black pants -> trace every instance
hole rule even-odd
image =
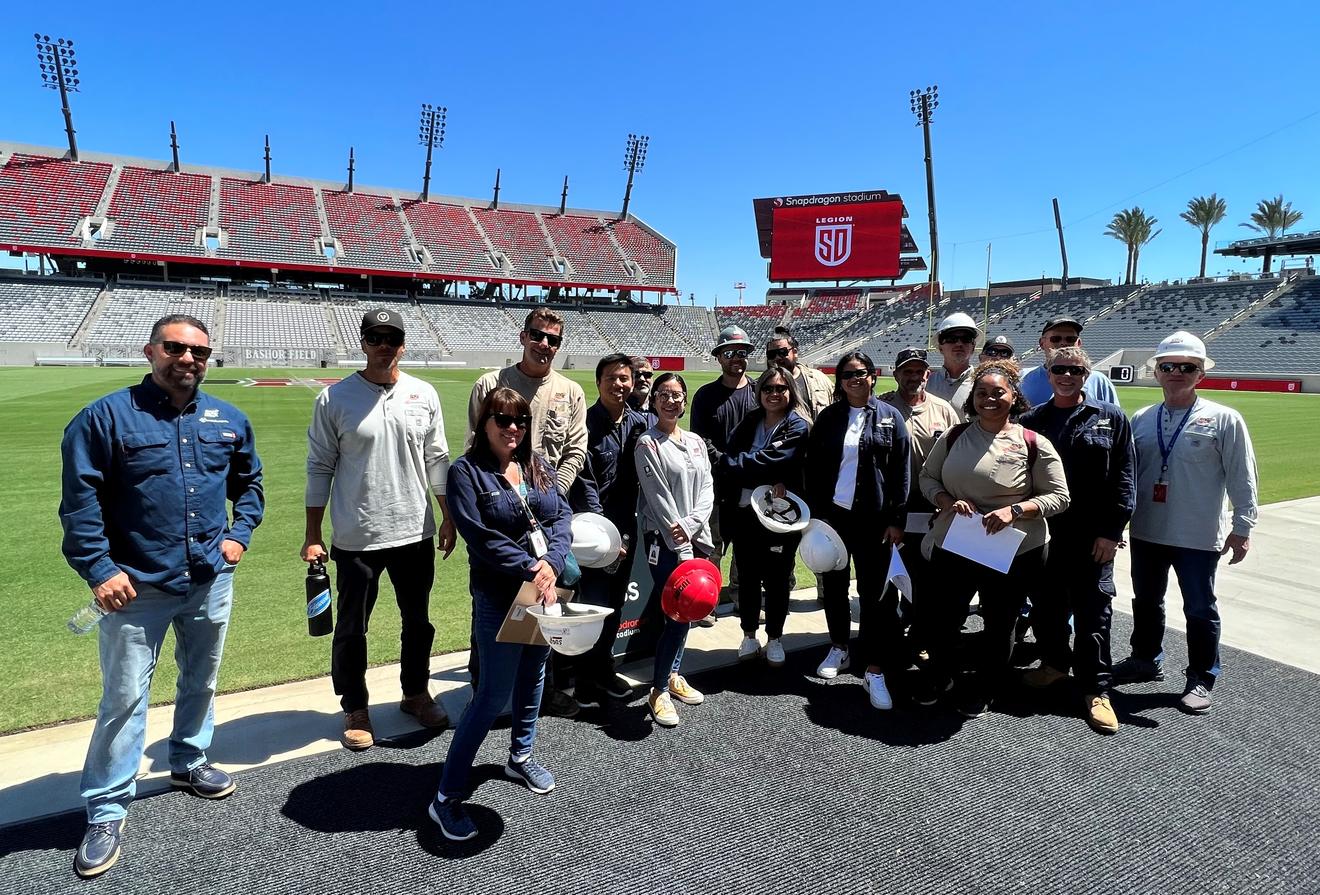
[[[831,505],[825,515],[825,521],[838,532],[848,550],[856,577],[860,608],[859,638],[863,662],[893,670],[906,665],[901,624],[898,613],[898,596],[895,590],[886,595],[886,584],[891,548],[883,542],[882,531],[875,521],[874,515],[859,513]],[[821,596],[831,642],[839,646],[849,645],[851,616],[848,595],[849,578],[848,569],[822,574],[824,588]]]
[[[620,624],[633,564],[633,556],[631,551],[612,573],[603,569],[583,568],[579,588],[580,598],[587,603],[608,607],[614,611],[605,618],[602,629],[595,644],[589,651],[573,659],[571,663],[579,677],[598,682],[604,682],[614,671],[613,650]]]
[[[908,649],[912,656],[923,650],[928,650],[929,632],[938,626],[939,622],[936,612],[939,606],[936,580],[931,577],[930,562],[922,555],[921,546],[926,532],[905,533],[903,541],[902,558],[912,583],[913,597],[910,607],[901,617],[908,627]]]
[[[335,693],[341,697],[341,706],[345,712],[366,708],[370,702],[365,680],[369,618],[377,600],[381,573],[388,573],[401,614],[400,680],[403,694],[409,696],[426,691],[430,673],[430,654],[434,638],[434,629],[428,618],[430,592],[434,581],[434,540],[429,538],[412,544],[370,551],[348,551],[332,546],[331,559],[335,562],[338,593],[336,622],[333,635],[331,675]]]
[[[1052,537],[1043,578],[1033,590],[1031,622],[1044,663],[1065,672],[1071,669],[1088,694],[1106,694],[1111,686],[1112,661],[1110,639],[1112,604],[1115,594],[1112,562],[1096,563],[1092,558],[1094,538],[1065,534]],[[1069,614],[1073,619],[1071,632],[1069,626]],[[1070,633],[1074,644],[1069,645]]]
[[[1045,562],[1046,547],[1042,547],[1018,554],[1007,573],[1001,573],[938,547],[933,548],[931,560],[932,577],[938,577],[939,586],[930,593],[938,602],[939,623],[934,630],[928,631],[932,673],[939,681],[951,678],[959,667],[958,646],[962,627],[966,620],[972,596],[979,592],[983,629],[968,667],[972,670],[971,687],[981,696],[990,699],[1011,667],[1016,622],[1026,594],[1039,583]]]
[[[773,639],[782,636],[789,605],[790,582],[800,537],[798,533],[784,534],[771,532],[759,522],[753,509],[749,506],[726,513],[722,521],[726,535],[732,539],[735,564],[742,570],[739,585],[739,611],[742,630],[748,635],[758,631],[763,589],[764,595],[767,635]]]

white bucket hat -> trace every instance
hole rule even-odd
[[[560,608],[560,603],[548,608],[538,604],[528,608],[528,613],[536,618],[541,634],[553,649],[562,654],[572,656],[587,652],[596,642],[603,627],[604,619],[614,611],[609,608],[583,603],[569,603],[557,614],[553,611]]]
[[[1160,342],[1152,360],[1157,361],[1166,357],[1182,356],[1195,358],[1201,361],[1204,370],[1212,369],[1215,365],[1214,361],[1207,356],[1204,341],[1188,331],[1176,331]]]
[[[786,492],[783,498],[773,497],[771,485],[763,485],[753,489],[751,496],[751,506],[762,526],[774,533],[789,533],[799,531],[807,527],[810,521],[810,513],[805,501],[791,492]]]
[[[597,513],[586,512],[573,515],[571,523],[572,538],[571,551],[580,566],[584,568],[605,568],[617,559],[622,548],[622,540],[620,532],[613,522],[606,517]]]
[[[841,538],[833,528],[821,520],[817,519],[809,521],[799,545],[799,555],[810,570],[817,574],[846,569],[849,561],[849,554]]]

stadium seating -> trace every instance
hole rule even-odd
[[[65,284],[30,282],[28,278],[0,279],[0,342],[46,342],[67,344],[82,323],[101,289],[100,284],[84,286]]]
[[[594,321],[607,340],[619,350],[632,355],[665,356],[682,356],[690,354],[692,350],[672,329],[665,325],[660,315],[652,311],[609,311],[600,310],[590,312]]]
[[[743,328],[757,351],[762,350],[770,334],[785,316],[786,308],[778,305],[752,305],[748,306],[716,306],[715,311],[720,328],[733,323]]]
[[[563,313],[565,319],[564,332],[565,339],[561,352],[570,354],[576,358],[590,357],[597,358],[616,352],[618,349],[604,337],[596,325],[594,315],[580,311],[567,311]]]
[[[214,295],[192,290],[120,287],[107,294],[99,314],[82,340],[91,347],[107,347],[114,346],[139,347],[146,342],[155,321],[169,314],[185,314],[197,318],[211,330],[214,316]]]
[[[77,164],[60,159],[14,153],[0,170],[0,242],[61,246],[80,246],[83,238],[77,231],[79,221],[94,212],[104,191],[112,166],[104,163],[88,162]]]
[[[611,225],[616,238],[630,258],[635,261],[645,274],[648,283],[671,284],[675,283],[676,251],[674,246],[643,226],[628,220],[618,220]]]
[[[512,266],[512,276],[548,281],[563,279],[563,275],[555,270],[549,260],[552,254],[551,247],[535,215],[529,212],[483,209],[474,209],[473,212],[493,246],[504,254]]]
[[[316,249],[316,239],[322,235],[312,188],[279,183],[252,182],[222,177],[220,192],[220,225],[228,234],[227,244],[215,253],[222,258],[241,258],[252,261],[285,262],[325,267],[328,259]]]
[[[693,352],[700,356],[706,355],[714,344],[718,330],[713,311],[704,307],[673,305],[661,307],[660,313],[665,324],[673,330]]]
[[[207,176],[124,166],[108,209],[108,217],[114,225],[107,247],[127,246],[165,255],[202,256],[206,250],[197,237],[198,231],[208,223],[212,178]]]
[[[1044,294],[1016,307],[1012,307],[991,319],[986,336],[1008,335],[1013,341],[1019,358],[1026,359],[1039,354],[1038,342],[1043,325],[1050,319],[1060,316],[1071,316],[1083,324],[1106,308],[1126,299],[1136,291],[1138,287],[1130,285],[1058,291]],[[1089,329],[1083,340],[1089,350],[1091,339]]]
[[[489,277],[500,273],[491,262],[488,247],[463,206],[431,202],[404,202],[404,212],[418,242],[429,251],[434,262],[432,270],[480,278]]]
[[[627,284],[636,282],[623,265],[624,258],[615,246],[604,223],[594,216],[545,214],[540,217],[559,252],[571,262],[578,281],[596,284]]]
[[[230,301],[225,302],[224,347],[228,349],[237,348],[335,348],[336,342],[328,327],[324,305],[307,302],[277,301]]]
[[[1216,362],[1216,373],[1266,372],[1271,373],[1320,373],[1320,277],[1311,276],[1300,281],[1287,292],[1235,326],[1220,333],[1207,344],[1207,351]]]
[[[445,352],[445,347],[437,340],[429,322],[417,306],[409,302],[383,300],[369,296],[361,296],[357,301],[336,301],[333,305],[336,322],[339,328],[340,338],[351,356],[359,350],[361,327],[363,316],[368,309],[385,308],[395,311],[403,318],[405,327],[405,342],[408,353],[415,359]]]
[[[335,265],[383,267],[415,271],[420,266],[406,255],[410,242],[404,230],[394,199],[386,196],[336,191],[323,191],[322,198],[331,234],[338,238],[344,254],[334,260]]]
[[[502,308],[492,303],[422,303],[419,308],[432,322],[444,343],[452,350],[507,350],[511,355],[520,353],[518,338],[525,312],[520,313],[517,320]]]

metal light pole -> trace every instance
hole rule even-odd
[[[34,35],[43,86],[59,90],[72,162],[79,162],[79,155],[68,97],[68,92],[79,92],[80,82],[73,42],[60,37],[53,40],[50,36],[38,33]]]
[[[625,159],[625,168],[628,172],[628,179],[620,218],[623,219],[627,217],[633,183],[635,174],[643,171],[649,144],[649,136],[629,133],[627,140]]]
[[[738,292],[739,297],[738,302],[740,306],[743,305],[743,294],[746,287],[746,283],[741,281],[733,283],[733,286]]]
[[[177,139],[177,135],[175,122],[171,120],[170,125],[170,137],[173,168],[173,172],[177,174],[180,173],[180,168],[179,145]]]
[[[421,109],[419,128],[419,143],[427,147],[422,194],[421,198],[424,202],[429,200],[429,190],[433,149],[443,147],[447,113],[447,107],[436,107],[423,102]]]
[[[930,131],[931,116],[938,105],[938,85],[933,85],[923,89],[910,91],[910,107],[917,119],[917,123],[923,130],[930,238],[930,260],[928,310],[928,344],[931,338],[933,325],[933,303],[934,289],[939,277],[939,254]]]

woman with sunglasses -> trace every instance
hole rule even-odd
[[[931,704],[952,686],[957,663],[956,649],[973,593],[979,593],[984,630],[971,663],[973,673],[955,695],[958,711],[967,718],[982,717],[1010,667],[1016,623],[1027,594],[1041,576],[1049,534],[1044,518],[1061,513],[1069,505],[1069,494],[1058,452],[1048,440],[1011,420],[1028,408],[1021,391],[1019,367],[1011,360],[995,360],[981,364],[972,372],[972,391],[963,409],[972,420],[948,431],[934,444],[920,475],[921,491],[939,512],[923,544],[923,552],[940,572],[943,585],[942,608],[928,633],[930,658],[918,703]],[[955,516],[975,517],[989,535],[1011,526],[1025,535],[1006,574],[942,548]]]
[[[639,503],[639,523],[653,582],[649,607],[663,625],[656,648],[652,687],[647,703],[655,723],[671,728],[680,722],[672,699],[691,705],[702,704],[704,695],[689,685],[680,672],[683,651],[690,624],[666,617],[660,610],[661,593],[672,572],[682,560],[708,557],[713,550],[708,521],[714,505],[713,480],[704,439],[679,427],[678,422],[685,412],[688,389],[682,376],[667,371],[654,378],[651,395],[657,423],[637,440],[635,459],[641,492]]]
[[[449,840],[466,840],[478,833],[462,802],[470,796],[469,776],[475,755],[498,715],[512,695],[511,747],[504,773],[541,795],[555,788],[552,774],[532,758],[549,647],[497,642],[496,636],[519,589],[529,581],[547,606],[556,602],[555,580],[564,567],[571,547],[570,510],[556,488],[555,470],[541,456],[533,454],[528,431],[533,421],[529,403],[513,389],[499,387],[482,401],[471,446],[450,468],[447,489],[451,515],[468,551],[473,608],[473,632],[478,645],[479,683],[451,741],[438,792],[427,810]]]
[[[766,661],[775,668],[784,664],[785,654],[781,639],[789,605],[789,587],[800,533],[772,533],[757,519],[757,511],[752,505],[752,489],[762,485],[773,486],[773,495],[780,498],[786,490],[801,494],[803,462],[810,425],[800,413],[789,370],[772,366],[755,382],[760,406],[745,417],[731,436],[728,452],[719,459],[721,517],[726,523],[735,559],[741,571],[739,609],[744,637],[737,654],[740,661],[752,660],[762,651],[757,637],[764,585],[767,641],[765,648]]]
[[[836,365],[836,387],[842,398],[821,412],[810,435],[807,470],[807,493],[813,517],[827,522],[842,538],[856,574],[861,609],[860,639],[867,669],[863,681],[873,707],[882,710],[893,708],[884,675],[886,668],[906,667],[896,595],[882,606],[892,545],[901,544],[906,521],[910,446],[908,430],[899,412],[873,395],[876,378],[874,362],[863,352],[849,352]],[[848,569],[823,573],[822,601],[831,642],[828,653],[817,669],[817,676],[830,680],[851,666],[851,620]]]

